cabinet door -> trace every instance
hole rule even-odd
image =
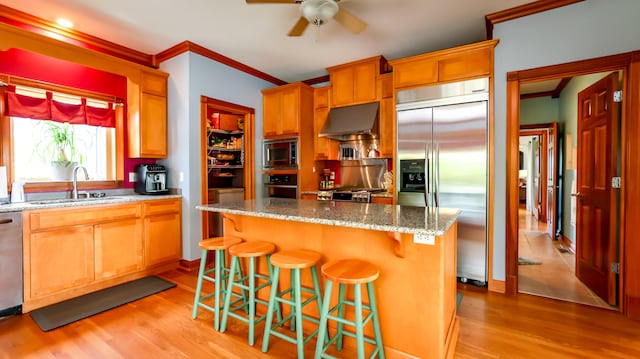
[[[92,225],[82,225],[54,230],[32,233],[29,237],[29,246],[30,264],[28,281],[30,279],[30,293],[26,293],[26,299],[47,295],[91,283],[94,279],[94,234]]]
[[[393,98],[386,98],[380,100],[379,127],[379,141],[380,149],[379,147],[380,156],[390,158],[392,157],[395,149],[395,136],[394,131],[395,123],[394,119],[395,115],[395,108]]]
[[[132,220],[120,221],[96,225],[94,228],[95,248],[95,275],[96,279],[104,279],[131,272],[141,269],[143,265],[143,240],[142,236],[143,230],[143,224],[141,219],[130,219]]]
[[[169,213],[165,214],[145,217],[144,224],[145,264],[147,267],[157,264],[174,261],[180,259],[181,255],[181,217],[179,213]]]
[[[300,109],[300,89],[296,87],[297,88],[290,88],[285,90],[280,94],[281,98],[281,104],[280,111],[282,115],[281,122],[282,120],[281,126],[282,125],[280,134],[285,135],[299,135]]]
[[[314,115],[314,128],[315,150],[315,159],[320,160],[338,160],[338,153],[339,145],[337,141],[328,138],[320,137],[318,135],[328,118],[329,108],[324,107],[322,108],[316,108]]]
[[[372,203],[377,204],[392,204],[392,198],[388,197],[373,197],[372,199]]]
[[[275,92],[271,92],[263,95],[263,134],[264,138],[266,138],[277,135],[279,131],[278,128],[279,124],[281,123],[280,102],[281,97],[279,93]]]
[[[352,104],[354,100],[354,70],[350,67],[345,67],[345,68],[333,70],[330,75],[331,83],[331,101],[333,106],[340,106]]]
[[[156,158],[166,158],[168,153],[167,146],[167,101],[166,97],[145,93],[141,94],[140,118],[139,125],[140,129],[139,138],[139,157]]]
[[[377,80],[376,78],[377,64],[373,62],[359,64],[354,67],[353,100],[353,104],[370,102],[376,100],[376,84]]]

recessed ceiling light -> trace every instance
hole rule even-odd
[[[70,28],[73,27],[73,23],[69,20],[64,18],[58,18],[56,21],[58,24],[64,27]]]

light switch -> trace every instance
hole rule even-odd
[[[435,243],[435,236],[426,234],[424,233],[415,233],[414,236],[414,243],[432,245],[436,244]]]
[[[136,182],[137,180],[137,176],[136,172],[129,172],[129,182]]]

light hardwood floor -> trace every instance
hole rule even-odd
[[[562,252],[558,250],[562,245],[561,241],[551,239],[547,232],[547,224],[538,222],[530,212],[522,207],[519,210],[519,228],[518,243],[519,257],[539,263],[531,265],[518,265],[518,292],[536,295],[617,310],[617,308],[610,306],[593,292],[575,276],[575,254],[571,252]]]
[[[259,351],[262,341],[259,337],[254,348],[247,345],[247,325],[232,320],[226,333],[214,332],[212,325],[212,315],[204,310],[196,320],[191,320],[191,313],[196,274],[172,271],[162,274],[164,278],[177,283],[177,287],[165,291],[48,332],[42,332],[28,315],[11,316],[0,320],[0,358],[198,358],[296,358],[292,344],[273,338],[268,354]],[[460,290],[464,295],[459,312],[461,323],[460,335],[455,355],[458,358],[640,358],[640,323],[629,320],[614,311],[522,294],[515,297],[508,297],[471,286],[461,286]],[[355,354],[347,348],[339,357],[352,358]],[[313,340],[306,350],[307,357],[312,358]],[[258,325],[256,333],[262,332],[262,325]]]

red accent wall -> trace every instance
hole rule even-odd
[[[45,82],[118,97],[127,100],[127,81],[126,77],[39,54],[19,49],[10,49],[6,51],[0,51],[0,73],[41,81]],[[124,147],[125,156],[124,161],[124,188],[133,188],[133,183],[128,181],[128,173],[133,171],[136,164],[141,163],[155,163],[155,159],[128,159],[127,132],[125,130]],[[125,116],[125,129],[128,122]]]

